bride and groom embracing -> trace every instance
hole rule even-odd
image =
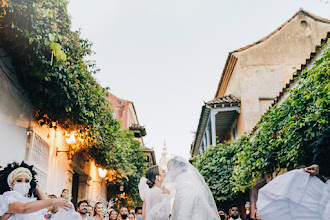
[[[176,156],[167,163],[167,174],[164,169],[156,165],[150,168],[146,173],[146,177],[142,177],[139,186],[140,196],[144,203],[143,208],[143,219],[148,220],[202,220],[220,220],[214,200],[210,190],[201,174],[187,161],[183,157]]]

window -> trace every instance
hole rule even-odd
[[[232,126],[231,130],[231,134],[232,140],[234,140],[238,137],[237,130],[237,121],[236,119]]]
[[[34,168],[38,175],[35,177],[37,178],[39,187],[44,191],[46,190],[47,178],[48,167],[49,155],[49,146],[39,135],[34,132],[33,132],[29,150],[28,159],[28,161],[30,165],[34,165]]]

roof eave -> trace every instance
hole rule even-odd
[[[192,156],[195,155],[196,155],[198,148],[198,143],[200,143],[200,138],[202,132],[203,134],[206,128],[206,124],[205,127],[203,123],[203,119],[205,120],[206,119],[207,121],[210,113],[210,108],[205,105],[202,108],[202,109],[198,126],[196,136],[195,134],[195,139],[191,147],[191,152]]]
[[[302,9],[298,10],[293,16],[274,31],[265,37],[253,43],[246,46],[230,52],[229,53],[219,82],[215,96],[216,99],[219,96],[223,96],[228,84],[223,84],[224,78],[225,77],[226,77],[228,65],[232,57],[232,53],[237,53],[248,49],[260,43],[262,43],[271,37],[283,28],[296,17],[300,13],[316,21],[330,24],[330,20],[322,18]],[[228,78],[230,79],[231,74]]]

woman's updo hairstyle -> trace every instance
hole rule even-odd
[[[319,171],[321,175],[326,177],[330,177],[330,132],[330,128],[329,128],[323,132],[319,139],[312,144],[314,155],[314,163],[319,165]]]
[[[154,186],[157,174],[158,176],[159,174],[159,166],[157,165],[155,165],[151,167],[147,170],[146,174],[147,182],[147,186],[148,184],[149,188],[152,188]]]

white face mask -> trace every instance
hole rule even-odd
[[[16,183],[13,188],[13,190],[17,191],[18,192],[24,196],[27,194],[28,194],[29,190],[31,187],[30,183]]]

